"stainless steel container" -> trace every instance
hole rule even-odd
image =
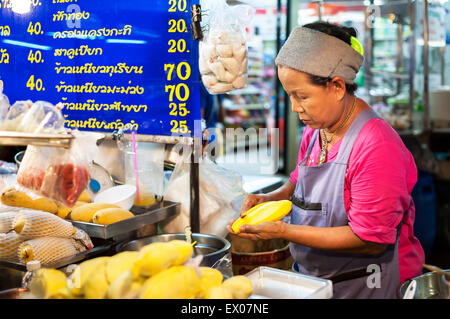
[[[214,263],[224,256],[230,250],[231,244],[226,239],[216,236],[207,234],[193,233],[192,236],[192,240],[197,242],[194,247],[194,256],[203,255],[203,259],[200,265],[210,267],[214,265]],[[144,238],[118,244],[116,247],[117,252],[126,251],[138,251],[144,246],[156,242],[166,242],[177,239],[178,240],[186,240],[185,234],[181,233],[177,233],[173,234],[163,234]]]
[[[449,286],[443,275],[440,275],[434,272],[429,272],[420,276],[413,278],[417,283],[417,285],[414,296],[414,299],[446,299],[450,298]],[[408,280],[402,284],[400,289],[400,293],[403,298],[409,285],[412,280]],[[450,273],[450,268],[449,270],[445,270],[445,272]]]

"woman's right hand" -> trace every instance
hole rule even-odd
[[[269,195],[265,194],[248,194],[244,199],[241,208],[240,212],[240,216],[241,216],[248,211],[248,210],[257,205],[271,200]]]

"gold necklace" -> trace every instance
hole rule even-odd
[[[332,140],[336,134],[345,124],[348,121],[352,114],[355,108],[356,104],[356,96],[355,96],[353,104],[351,110],[344,121],[343,122],[331,135],[330,139],[328,140],[325,133],[324,129],[320,129],[320,135],[322,143],[322,147],[318,158],[318,162],[317,164],[318,166],[322,165],[325,161],[327,156],[328,151],[327,148],[328,145]]]

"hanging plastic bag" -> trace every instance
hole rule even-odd
[[[201,0],[202,11],[205,12],[203,29],[206,29],[204,38],[199,44],[199,68],[203,84],[210,94],[220,94],[244,88],[247,82],[248,59],[245,29],[250,25],[254,12],[253,8],[247,5],[228,6],[225,0]]]
[[[18,172],[17,179],[18,184],[32,191],[37,194],[50,198],[69,208],[73,206],[81,194],[86,188],[89,182],[89,167],[95,151],[95,138],[74,132],[75,138],[70,149],[47,147],[28,146]]]
[[[240,200],[245,194],[242,183],[242,177],[236,172],[223,168],[205,157],[199,165],[199,169],[200,209],[199,213],[200,223],[200,231],[203,233],[224,237],[228,234],[226,227],[232,219],[239,217],[239,209],[236,209],[235,202]],[[181,161],[176,164],[175,169],[167,185],[164,195],[164,199],[181,203],[181,212],[173,218],[163,221],[160,225],[163,231],[167,233],[175,233],[184,232],[185,227],[190,225],[190,164]]]
[[[0,131],[2,126],[1,124],[6,118],[10,105],[9,100],[7,96],[3,94],[3,81],[0,80]]]

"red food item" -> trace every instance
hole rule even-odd
[[[42,194],[48,197],[64,203],[67,207],[72,207],[87,186],[89,181],[89,175],[87,170],[85,167],[76,165],[69,163],[70,164],[52,165],[48,167],[44,178],[44,182],[41,188]]]

